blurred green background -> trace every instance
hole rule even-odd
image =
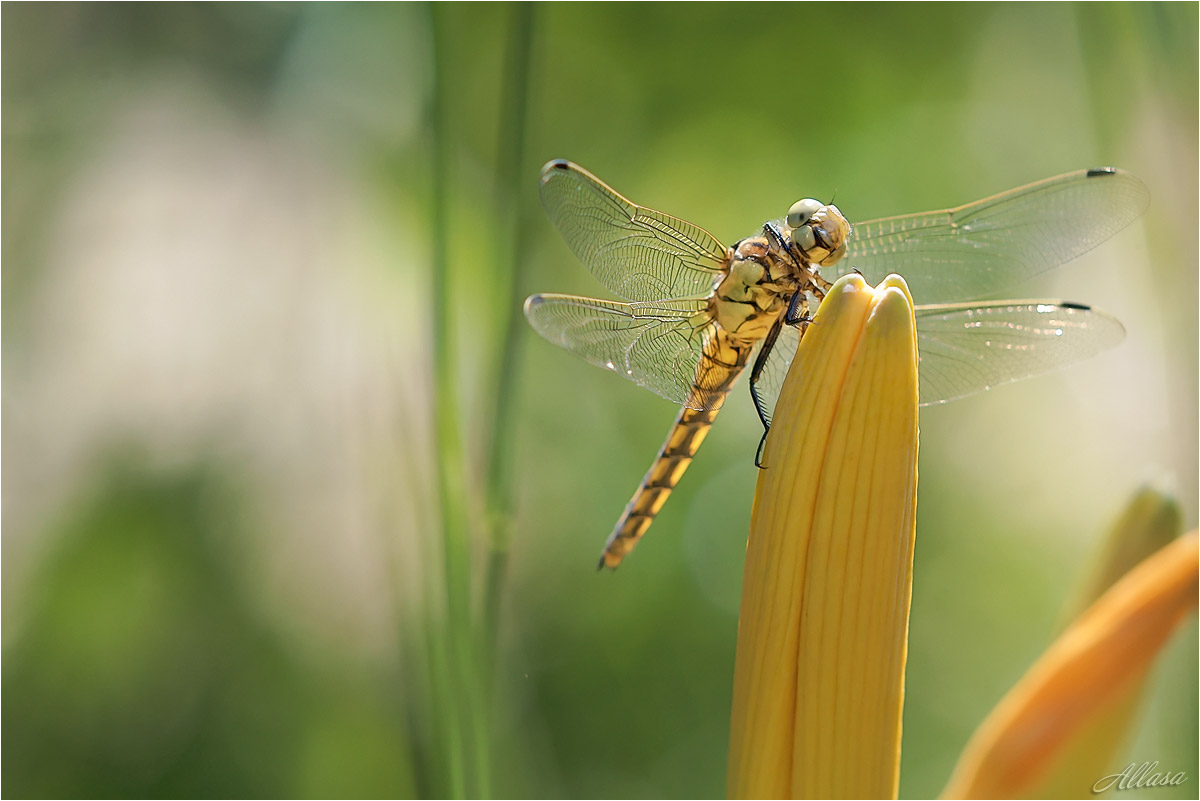
[[[961,203],[1068,170],[1113,163],[1144,179],[1154,199],[1144,219],[1091,253],[1011,295],[1064,297],[1113,311],[1129,330],[1121,347],[1069,370],[922,413],[921,481],[901,787],[904,798],[937,794],[972,729],[1048,643],[1106,528],[1145,479],[1174,481],[1188,527],[1197,525],[1197,5],[877,5],[314,5],[3,5],[3,790],[7,796],[366,796],[703,797],[723,795],[738,593],[760,427],[743,389],[735,393],[688,475],[631,561],[615,574],[594,572],[598,551],[675,415],[669,404],[544,343],[526,327],[514,299],[534,291],[602,293],[541,214],[536,192],[540,164],[558,156],[578,161],[634,200],[698,223],[730,243],[803,197],[833,198],[851,221]],[[1197,793],[1197,648],[1194,616],[1157,665],[1137,730],[1121,762],[1156,760],[1190,780],[1149,798]],[[444,320],[434,313],[440,280],[449,299]]]

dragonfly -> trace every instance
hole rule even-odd
[[[580,261],[619,301],[559,294],[535,294],[526,299],[523,312],[542,337],[675,403],[681,409],[654,461],[606,541],[598,567],[615,569],[639,542],[690,465],[739,375],[749,368],[751,397],[764,428],[757,465],[784,377],[810,319],[809,310],[841,275],[857,271],[873,286],[892,272],[903,276],[914,300],[919,359],[919,404],[941,404],[1087,359],[1123,340],[1124,328],[1113,316],[1083,304],[1054,300],[980,300],[1075,258],[1099,245],[1138,218],[1150,204],[1147,187],[1125,171],[1109,167],[1076,171],[1037,182],[955,208],[849,223],[837,207],[808,197],[792,205],[784,217],[764,223],[758,232],[728,247],[700,226],[632,202],[578,165],[555,159],[541,169],[540,194],[547,216]]]

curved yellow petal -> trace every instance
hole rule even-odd
[[[892,276],[873,289],[855,274],[834,284],[803,339],[783,387],[756,492],[747,551],[737,649],[727,791],[731,797],[896,797],[898,782],[900,732],[915,521],[918,386],[916,341],[911,298],[902,280]]]
[[[1063,618],[1064,627],[1075,619],[1133,567],[1177,537],[1183,530],[1183,512],[1173,494],[1156,484],[1148,484],[1139,490],[1111,528],[1082,584],[1065,608]],[[1033,798],[1077,798],[1089,796],[1097,778],[1111,774],[1116,766],[1112,761],[1127,738],[1135,720],[1145,680],[1136,680],[1124,691],[1098,702],[1087,723],[1072,735],[1055,756],[1046,772],[1027,793]]]
[[[1020,798],[1036,793],[1065,751],[1073,747],[1078,737],[1092,737],[1098,720],[1127,701],[1130,691],[1142,678],[1176,626],[1197,603],[1199,548],[1195,531],[1163,547],[1120,579],[1066,630],[1002,700],[971,738],[942,796],[948,798]]]

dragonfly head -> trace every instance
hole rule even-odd
[[[850,225],[836,206],[823,204],[814,199],[808,198],[793,204],[788,213],[786,219],[792,241],[810,263],[822,266],[829,266],[841,259],[846,249],[845,244],[851,230]]]

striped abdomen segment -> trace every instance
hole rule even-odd
[[[665,442],[607,541],[598,566],[616,568],[642,537],[687,469],[707,434],[726,397],[733,382],[743,369],[749,357],[751,348],[736,346],[725,341],[713,343],[704,350],[709,353],[699,365],[697,386],[693,388],[694,396],[705,409],[682,408]],[[718,358],[723,354],[728,360]]]

